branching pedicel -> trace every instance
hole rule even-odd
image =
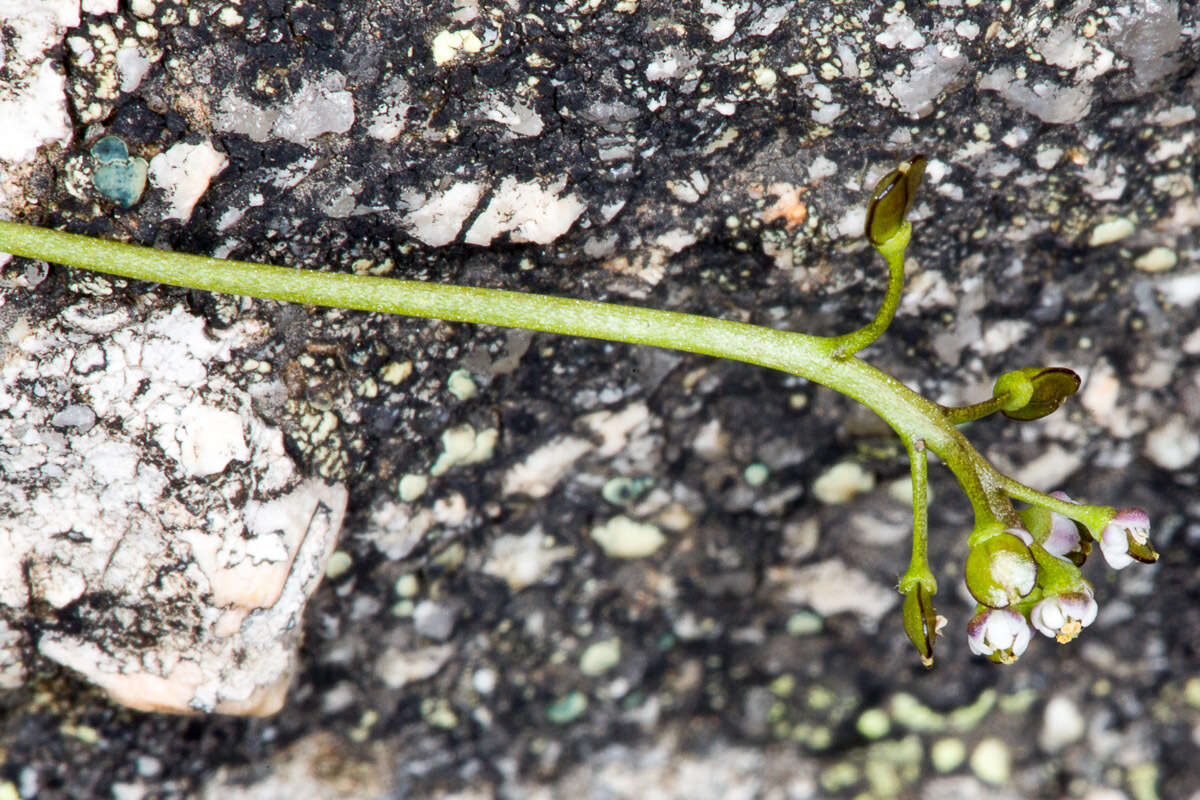
[[[1095,541],[1112,568],[1158,559],[1148,540],[1149,522],[1144,511],[1078,503],[1061,493],[1043,494],[997,471],[970,444],[956,426],[999,412],[1014,420],[1034,420],[1050,413],[1079,388],[1079,378],[1068,369],[1032,367],[1006,373],[996,381],[991,399],[966,407],[950,408],[935,404],[854,355],[886,331],[898,307],[903,281],[903,257],[912,233],[906,217],[924,173],[926,158],[917,155],[883,178],[871,195],[865,233],[889,266],[889,282],[883,306],[870,324],[852,333],[834,337],[812,336],[694,315],[516,292],[294,269],[164,252],[0,220],[0,251],[159,283],[293,302],[504,326],[655,346],[739,360],[793,373],[848,395],[878,413],[903,440],[912,466],[913,540],[911,563],[899,580],[905,629],[926,666],[932,664],[934,641],[946,622],[931,605],[938,586],[927,560],[927,453],[933,452],[952,470],[972,505],[975,518],[966,565],[966,584],[979,606],[967,626],[970,649],[999,663],[1011,663],[1026,650],[1034,629],[1064,644],[1094,620],[1097,608],[1092,589],[1079,570]],[[1013,499],[1030,507],[1017,511]]]

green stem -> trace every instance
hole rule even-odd
[[[887,328],[893,319],[901,299],[904,277],[904,254],[911,237],[911,223],[904,221],[897,232],[884,243],[876,246],[877,251],[884,257],[889,269],[889,278],[884,300],[873,321],[857,331],[829,339],[834,348],[833,353],[836,358],[845,358],[865,348],[875,341]]]
[[[978,420],[986,417],[1001,410],[1009,395],[1004,394],[972,405],[957,407],[940,406],[947,419],[954,425],[959,425]]]
[[[1007,495],[1032,505],[1041,507],[1078,522],[1097,534],[1102,531],[1111,519],[1114,511],[1110,506],[1094,506],[1069,502],[1058,499],[1034,489],[1008,476],[998,474],[1001,488]]]
[[[920,583],[930,596],[937,591],[937,584],[928,562],[928,504],[927,459],[924,440],[906,442],[911,470],[913,518],[913,531],[912,552],[909,567],[899,583],[899,591],[907,594],[915,584]]]
[[[886,374],[848,354],[872,341],[894,313],[905,237],[895,236],[887,245],[903,240],[891,253],[880,247],[892,269],[889,298],[875,323],[847,337],[829,339],[689,314],[516,292],[280,267],[168,252],[9,222],[0,221],[0,251],[140,280],[290,302],[503,326],[668,348],[746,362],[798,375],[850,396],[882,417],[907,442],[921,440],[953,470],[980,520],[1016,519],[1010,502],[999,489],[995,472],[936,405]]]

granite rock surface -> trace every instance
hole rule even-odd
[[[899,441],[867,412],[812,383],[738,364],[628,346],[209,295],[10,260],[0,278],[0,797],[983,797],[1190,798],[1200,793],[1197,553],[1200,549],[1200,203],[1197,199],[1200,20],[1195,5],[1171,0],[917,3],[592,0],[540,2],[0,1],[0,212],[3,216],[172,249],[310,268],[452,282],[643,304],[823,334],[846,332],[874,315],[886,274],[860,236],[866,191],[900,158],[927,153],[927,182],[914,208],[907,291],[895,324],[864,356],[941,403],[980,400],[1000,372],[1037,363],[1071,367],[1085,379],[1079,396],[1039,423],[978,422],[968,435],[994,463],[1038,488],[1150,510],[1161,562],[1113,574],[1089,563],[1101,609],[1097,622],[1068,647],[1041,639],[1010,669],[969,657],[962,629],[972,608],[958,584],[971,512],[947,472],[932,470],[931,537],[949,627],[932,670],[923,670],[900,629],[895,582],[907,559],[907,468]],[[92,145],[114,135],[149,165],[146,189],[128,210],[95,190]]]

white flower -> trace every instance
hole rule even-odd
[[[1045,598],[1033,607],[1030,616],[1030,620],[1035,628],[1044,635],[1054,638],[1060,643],[1067,643],[1073,639],[1096,618],[1098,607],[1091,593],[1086,592],[1069,592]]]
[[[1074,521],[1059,513],[1051,512],[1051,525],[1050,530],[1042,544],[1043,548],[1052,555],[1063,558],[1082,549],[1082,542],[1078,526]],[[1076,503],[1064,492],[1058,491],[1051,493],[1051,497],[1070,503]]]
[[[969,647],[974,654],[988,656],[994,661],[1004,664],[1013,663],[1026,649],[1032,638],[1032,630],[1022,615],[1010,608],[985,608],[974,616],[967,627]]]
[[[1101,551],[1105,559],[1113,569],[1123,569],[1135,560],[1130,553],[1131,543],[1138,546],[1145,546],[1148,542],[1150,522],[1147,513],[1138,508],[1126,508],[1118,511],[1102,533],[1099,542]]]

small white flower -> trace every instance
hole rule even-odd
[[[1102,533],[1099,541],[1101,552],[1112,569],[1123,569],[1135,560],[1129,553],[1131,543],[1138,545],[1146,545],[1148,541],[1150,522],[1147,514],[1139,508],[1126,508],[1119,510]]]
[[[1082,548],[1082,541],[1077,524],[1072,520],[1059,513],[1051,512],[1051,528],[1042,544],[1043,548],[1052,555],[1065,559],[1069,553],[1079,552]],[[1064,492],[1058,491],[1051,493],[1051,497],[1070,503],[1076,503]]]
[[[1032,630],[1022,615],[1010,608],[985,608],[974,616],[967,626],[969,648],[974,654],[988,656],[994,661],[1004,664],[1013,663],[1026,649],[1032,638]]]
[[[1074,639],[1084,628],[1092,623],[1096,617],[1098,609],[1097,604],[1090,592],[1069,592],[1045,598],[1033,607],[1030,616],[1030,621],[1039,632],[1062,643],[1066,643]]]

